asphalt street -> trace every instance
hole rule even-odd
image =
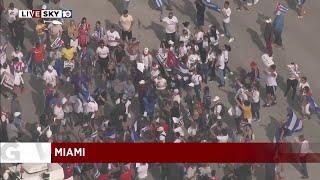
[[[287,77],[286,65],[293,61],[299,64],[302,74],[307,76],[315,99],[320,103],[320,88],[319,73],[320,65],[319,61],[320,53],[320,25],[319,21],[320,15],[318,11],[320,7],[320,1],[307,1],[305,7],[307,14],[303,20],[298,20],[295,5],[295,0],[279,0],[290,7],[285,16],[285,29],[283,33],[283,38],[284,48],[274,48],[274,59],[278,69],[278,81],[279,89],[277,92],[278,100],[278,104],[270,108],[261,110],[262,121],[253,124],[256,140],[259,142],[267,142],[272,141],[274,133],[276,127],[285,115],[287,106],[290,106],[294,108],[299,116],[301,117],[300,109],[296,102],[292,102],[283,96]],[[265,53],[265,44],[262,36],[262,32],[265,17],[269,17],[274,18],[274,9],[276,1],[272,0],[261,0],[258,4],[251,7],[249,11],[236,12],[237,0],[230,0],[232,9],[231,22],[232,33],[236,40],[231,44],[232,50],[229,64],[232,70],[236,71],[240,68],[249,69],[249,64],[253,59],[262,67],[261,55]],[[142,47],[158,48],[159,44],[159,40],[164,38],[164,29],[163,24],[159,21],[160,11],[156,10],[152,0],[133,0],[129,7],[129,13],[134,17],[135,21],[133,32],[134,37],[137,37],[142,43]],[[108,27],[112,24],[117,24],[122,10],[122,0],[62,0],[62,7],[65,9],[72,9],[74,19],[78,22],[82,17],[86,17],[92,26],[98,19]],[[30,76],[25,76],[26,88],[26,92],[18,96],[22,105],[22,115],[24,120],[31,123],[37,121],[40,112],[42,107],[41,82],[37,80],[30,79]],[[196,10],[192,0],[171,0],[174,14],[179,20],[179,22],[190,21],[192,28],[194,25]],[[315,115],[309,120],[303,121],[304,128],[302,132],[309,141],[317,143],[320,143],[320,116]],[[231,103],[235,93],[229,88],[222,90],[218,90],[216,82],[210,82],[210,89],[213,89],[212,96],[219,95],[226,102]],[[218,13],[206,9],[206,25],[215,24],[222,28],[221,17]],[[300,179],[300,173],[298,172],[296,164],[286,164],[285,169],[285,173],[288,179]],[[26,43],[27,47],[31,47],[33,30],[32,29],[35,24],[29,21],[26,27]],[[319,179],[320,164],[311,164],[309,167],[310,179],[315,180]],[[19,0],[12,0],[19,9],[26,9],[25,4]],[[263,171],[258,168],[255,173],[258,180],[263,178]],[[9,109],[8,102],[2,97],[1,106]],[[35,0],[35,7],[39,7],[41,4],[40,0]],[[215,0],[219,5],[223,5],[224,0]],[[9,0],[4,0],[5,6],[8,6]],[[11,52],[12,48],[8,50]]]

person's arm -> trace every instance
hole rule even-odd
[[[130,26],[129,31],[133,31],[132,30],[134,24],[134,20],[131,16],[131,22]]]

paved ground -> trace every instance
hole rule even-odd
[[[320,24],[318,18],[320,18],[320,12],[317,11],[320,6],[320,1],[307,1],[306,5],[307,15],[303,21],[298,20],[294,2],[296,0],[279,0],[290,7],[290,9],[285,18],[285,29],[283,35],[284,49],[274,49],[275,61],[278,67],[279,75],[278,82],[280,87],[277,93],[279,98],[277,106],[267,109],[262,109],[261,115],[263,120],[253,125],[257,141],[270,141],[273,137],[275,127],[284,115],[285,110],[289,103],[297,103],[295,102],[288,102],[283,96],[283,91],[285,87],[286,76],[285,65],[293,61],[299,64],[303,75],[307,76],[310,82],[315,97],[320,103],[320,84],[318,78],[320,66],[318,57],[320,56],[319,47],[319,39]],[[264,43],[261,33],[263,26],[263,18],[269,16],[274,17],[273,13],[275,2],[271,0],[267,1],[262,0],[249,11],[236,12],[236,7],[235,0],[231,0],[231,4],[233,12],[231,20],[231,24],[232,32],[235,36],[235,40],[232,44],[231,61],[231,68],[235,70],[240,67],[249,68],[249,62],[254,59],[261,64],[260,57],[265,52]],[[159,45],[159,40],[164,37],[163,27],[159,19],[159,11],[155,10],[152,0],[133,0],[133,4],[129,6],[129,13],[132,14],[136,21],[133,32],[136,37],[141,40],[143,46],[156,49]],[[121,0],[67,0],[63,2],[62,6],[66,9],[73,9],[73,18],[78,21],[85,16],[92,25],[97,19],[109,26],[117,23],[122,7]],[[26,76],[26,92],[20,97],[23,109],[23,118],[29,122],[36,122],[39,112],[37,109],[41,108],[41,87],[39,82],[31,80]],[[192,0],[170,0],[173,2],[174,12],[180,22],[187,20],[194,23],[195,15],[195,9]],[[320,134],[318,130],[320,126],[320,117],[314,115],[310,121],[304,121],[304,128],[303,132],[308,140],[314,142],[320,142]],[[221,24],[221,17],[216,13],[206,9],[206,24],[217,23]],[[299,179],[300,175],[296,169],[296,165],[286,165],[285,169],[287,176],[294,180]],[[227,101],[232,101],[233,97],[233,93],[227,89],[225,92],[215,89],[213,95],[218,95]],[[313,164],[309,166],[311,180],[318,180],[320,164]],[[25,9],[25,5],[20,1],[14,0],[16,6],[20,9]],[[29,27],[26,33],[31,37],[32,31],[30,27],[35,25],[29,21]],[[256,170],[257,179],[262,179],[263,171]],[[7,104],[5,100],[1,99],[1,105],[6,106]],[[35,6],[40,6],[40,0],[35,0]],[[223,0],[215,0],[222,5]],[[6,7],[10,1],[5,1]],[[214,82],[212,88],[218,85]],[[295,110],[300,110],[295,105]],[[26,44],[31,45],[27,41]]]

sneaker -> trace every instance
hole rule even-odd
[[[219,35],[222,37],[223,37],[226,35],[224,34]]]
[[[270,104],[264,104],[263,107],[270,107]]]
[[[227,79],[226,75],[225,77],[224,75],[224,79]]]
[[[230,43],[234,41],[234,40],[233,36],[232,38],[230,38],[228,42]]]
[[[231,71],[230,74],[231,75],[235,74]]]
[[[68,83],[70,81],[70,77],[67,77],[66,80]]]

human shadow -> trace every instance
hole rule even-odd
[[[280,122],[273,117],[274,116],[269,116],[270,120],[270,122],[266,125],[259,125],[265,128],[266,135],[270,141],[273,141],[274,136],[276,131],[276,127],[277,129],[280,125]]]
[[[108,19],[106,19],[105,21],[104,19],[105,25],[105,29],[108,30],[112,27],[110,26],[114,26],[117,31],[120,32],[121,32],[121,28],[120,28],[119,24],[112,22]]]
[[[265,48],[264,44],[261,39],[258,33],[251,28],[248,28],[247,31],[250,35],[253,42],[257,45],[258,49],[262,52],[265,52]]]
[[[34,77],[30,77],[29,83],[30,85],[35,91],[32,91],[31,95],[36,111],[35,113],[38,115],[39,115],[43,112],[44,108],[44,103],[43,88],[44,88],[41,82],[35,78]]]
[[[183,7],[182,7],[178,5],[173,1],[171,1],[171,5],[178,11],[182,14],[188,17],[194,22],[196,22],[196,10],[194,4],[189,0],[184,0],[183,3],[184,1],[183,5],[184,3]]]
[[[213,24],[211,25],[216,25],[217,28],[219,32],[223,32],[223,30],[220,24],[217,19],[213,14],[214,13],[209,12],[211,11],[209,10],[206,12],[207,18],[206,20],[210,22],[209,23]]]
[[[148,5],[151,9],[156,10],[160,10],[156,5],[154,0],[148,0]]]
[[[260,13],[259,12],[257,18],[256,23],[259,24],[260,28],[260,32],[263,33],[265,28],[265,20],[270,17],[264,15]]]
[[[288,8],[289,8],[295,11],[296,12],[298,12],[298,10],[296,6],[297,5],[296,0],[284,0],[287,2],[288,6]]]
[[[119,14],[122,14],[123,9],[123,5],[121,0],[108,0],[115,8]]]
[[[157,23],[153,21],[152,21],[150,25],[148,26],[144,26],[146,25],[141,24],[141,27],[147,30],[151,29],[159,40],[162,40],[164,37],[163,27],[162,25]]]

